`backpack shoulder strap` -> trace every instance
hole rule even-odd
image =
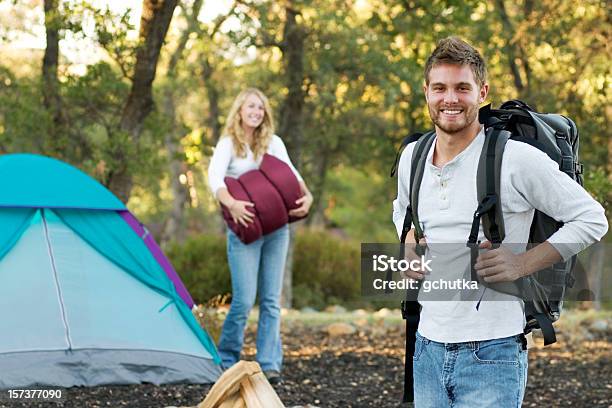
[[[419,192],[427,157],[427,153],[431,147],[435,138],[435,131],[430,131],[420,137],[416,144],[412,153],[410,181],[410,195],[411,223],[415,228],[415,239],[417,243],[424,236],[418,218],[418,208]],[[405,233],[402,231],[402,243],[405,243]],[[404,224],[406,226],[406,219]]]
[[[423,231],[419,222],[418,212],[419,206],[419,192],[423,178],[423,174],[427,160],[427,153],[431,147],[435,138],[436,132],[432,130],[419,138],[412,152],[412,160],[410,164],[410,204],[406,210],[406,217],[404,217],[404,227],[402,230],[400,259],[404,259],[404,244],[411,224],[414,224],[414,237],[417,243],[423,236]],[[404,394],[402,398],[402,402],[410,402],[414,401],[414,373],[413,360],[416,343],[416,334],[421,314],[421,306],[417,300],[408,300],[409,291],[406,291],[406,300],[402,301],[402,316],[406,322],[406,355],[404,361]],[[416,292],[411,292],[418,294],[418,289]]]
[[[398,168],[400,158],[403,151],[408,144],[418,141],[418,140],[423,134],[419,132],[411,134],[403,139],[401,144],[397,151],[394,163],[391,169],[390,176],[391,177],[395,176]]]
[[[422,180],[428,152],[435,139],[435,131],[430,131],[420,137],[417,142],[412,153],[411,162],[410,187],[410,204],[406,210],[401,238],[400,260],[404,258],[404,245],[407,234],[411,228],[412,223],[415,227],[415,239],[418,243],[423,234],[418,218],[418,201],[420,186]],[[402,312],[402,316],[406,321],[404,384],[403,403],[414,401],[413,368],[413,357],[415,352],[416,338],[416,334],[420,318],[420,305],[417,300],[408,300],[410,291],[406,291],[407,299],[401,303]],[[412,293],[418,294],[418,290]]]
[[[503,155],[507,141],[511,136],[510,132],[494,128],[488,128],[485,133],[485,140],[479,161],[477,173],[477,197],[479,205],[474,216],[474,220],[468,243],[476,244],[479,227],[479,219],[482,218],[484,234],[492,244],[498,244],[502,242],[505,237],[505,230],[500,198],[500,187],[501,167]]]

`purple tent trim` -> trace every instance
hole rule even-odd
[[[195,303],[175,270],[163,253],[151,234],[149,234],[135,216],[128,211],[117,211],[128,224],[143,240],[157,261],[164,270],[173,283],[177,292],[187,306],[191,309]]]

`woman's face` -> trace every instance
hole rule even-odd
[[[240,110],[240,114],[242,122],[243,129],[255,129],[260,126],[263,121],[265,114],[265,110],[263,102],[258,96],[254,94],[247,95],[247,97]]]

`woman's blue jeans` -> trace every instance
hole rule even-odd
[[[282,348],[280,334],[280,300],[284,270],[289,241],[289,228],[285,226],[247,245],[241,242],[235,234],[228,230],[227,239],[227,252],[232,284],[232,299],[230,309],[223,326],[218,348],[224,367],[227,368],[239,361],[244,339],[244,333],[248,315],[259,293],[259,316],[256,343],[257,351],[256,360],[264,371],[273,370],[280,371],[282,363]]]

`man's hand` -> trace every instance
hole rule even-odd
[[[511,282],[528,275],[525,259],[522,255],[515,254],[505,247],[501,246],[496,249],[490,250],[478,256],[475,268],[479,276],[483,277],[483,280],[488,283],[505,282]],[[488,240],[479,245],[481,249],[488,249],[493,246]]]
[[[417,260],[421,260],[421,258],[416,252],[416,243],[412,242],[406,242],[405,247],[405,254],[404,259],[408,261]],[[410,278],[416,280],[423,280],[425,275],[424,271],[419,269],[417,270],[408,270],[399,272],[403,278]],[[419,242],[420,245],[426,246],[426,239],[422,238]]]

